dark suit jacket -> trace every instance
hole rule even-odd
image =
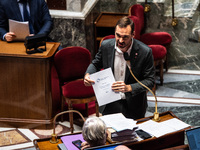
[[[154,77],[155,75],[155,71],[153,63],[153,59],[152,50],[146,45],[139,41],[134,39],[134,40],[130,55],[131,69],[136,78],[148,87],[151,88],[153,87],[155,79]],[[132,92],[129,92],[125,93],[126,97],[127,104],[127,108],[126,108],[129,113],[125,116],[127,117],[136,119],[144,117],[146,111],[147,105],[147,97],[146,93],[147,89],[142,86],[138,83],[136,81],[132,76],[127,66],[125,78],[125,82],[126,84],[130,84],[132,88]],[[89,66],[86,72],[91,74],[98,71],[103,68],[104,69],[111,67],[114,73],[114,69],[115,47],[115,39],[110,39],[102,42],[101,47],[100,47],[98,52],[95,57],[95,58]]]
[[[48,35],[50,32],[52,28],[52,21],[46,2],[43,0],[29,0],[30,14],[33,27],[34,28],[35,34],[44,34]],[[23,21],[17,1],[18,0],[0,0],[0,38],[2,39],[4,34],[8,32],[9,32],[8,18],[9,19],[11,19],[19,21]]]

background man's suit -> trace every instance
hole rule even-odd
[[[34,30],[34,34],[44,34],[48,35],[50,32],[52,28],[52,21],[46,2],[43,0],[27,0],[29,1],[29,5],[30,11],[31,20]],[[19,21],[23,21],[18,4],[17,0],[0,0],[0,38],[2,39],[4,34],[5,34],[10,31],[9,30],[8,19],[11,19]]]
[[[140,41],[134,39],[134,40],[130,55],[131,69],[133,73],[137,78],[137,79],[150,88],[152,88],[154,84],[154,80],[155,71],[153,63],[153,58],[151,49]],[[126,67],[125,84],[130,84],[132,88],[132,92],[129,92],[125,93],[126,97],[126,105],[125,107],[126,111],[122,112],[126,117],[136,119],[144,117],[146,111],[147,105],[147,97],[146,93],[147,89],[143,87],[138,83],[136,81],[132,76],[129,71]],[[113,72],[114,72],[114,68],[115,48],[115,39],[109,39],[103,41],[95,58],[89,66],[86,72],[87,73],[91,74],[98,71],[103,68],[105,69],[111,67]],[[105,105],[100,108],[100,110],[104,114],[107,108],[112,109],[112,112],[114,112],[116,107],[119,107],[120,103],[116,102]]]

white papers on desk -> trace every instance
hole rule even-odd
[[[29,26],[28,22],[21,22],[9,19],[9,32],[11,32],[15,33],[16,36],[15,41],[24,41],[26,36],[28,36],[30,34],[29,30]]]
[[[170,127],[176,129],[174,130],[179,130],[189,127],[190,125],[185,123],[182,121],[176,118],[172,118],[174,119],[171,119],[161,122],[163,124]]]
[[[90,78],[96,82],[92,85],[99,105],[100,106],[116,101],[121,99],[121,98],[120,94],[113,91],[111,87],[112,85],[115,81],[111,68],[110,68],[103,70],[90,75]]]
[[[102,119],[105,123],[107,127],[111,127],[117,131],[117,132],[127,129],[133,130],[132,129],[137,127],[136,123],[138,122],[133,120],[134,119],[129,119],[125,117],[122,113],[117,113],[115,114],[105,115],[100,117],[100,119]]]
[[[176,118],[172,118],[174,119],[170,119],[166,121],[164,121],[159,123],[151,120],[145,122],[138,125],[140,129],[141,129],[151,134],[156,137],[159,137],[169,133],[177,131],[185,128],[191,126],[187,124],[180,120]]]

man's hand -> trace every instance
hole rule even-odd
[[[91,80],[89,76],[89,73],[88,73],[86,74],[85,74],[84,78],[84,82],[85,86],[91,86],[93,82],[94,83],[96,82],[92,80]]]
[[[131,86],[129,85],[127,85],[123,82],[125,81],[118,81],[112,84],[112,90],[116,92],[123,92],[123,93],[127,92],[131,92],[132,90]]]
[[[7,42],[9,42],[13,41],[16,37],[15,33],[11,32],[9,32],[5,34],[5,37],[4,37]]]

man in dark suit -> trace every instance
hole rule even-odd
[[[45,1],[46,0],[4,0],[0,0],[0,39],[3,40],[10,42],[14,40],[15,38],[15,33],[11,32],[9,32],[9,28],[8,19],[10,19],[18,21],[24,21],[23,10],[23,6],[22,6],[24,2],[27,3],[27,8],[26,6],[30,19],[30,21],[29,22],[33,28],[33,33],[30,34],[33,35],[40,34],[44,34],[48,35],[50,32],[52,28],[52,21],[51,17],[49,13],[49,10]]]
[[[102,42],[98,52],[95,57],[95,58],[89,66],[87,70],[84,78],[84,82],[86,86],[90,86],[94,81],[90,79],[89,75],[98,71],[104,69],[111,67],[116,80],[116,82],[112,84],[112,89],[116,92],[120,92],[121,99],[115,102],[110,103],[99,108],[103,115],[107,114],[118,113],[122,113],[128,118],[138,119],[144,117],[146,112],[147,104],[147,97],[146,93],[147,89],[137,82],[133,77],[127,67],[126,62],[124,58],[124,53],[127,52],[129,56],[131,69],[136,78],[149,88],[152,88],[154,84],[154,79],[155,71],[153,63],[153,59],[152,50],[146,45],[139,41],[134,38],[134,24],[132,20],[127,17],[124,17],[117,22],[115,29],[115,38],[106,40]]]

